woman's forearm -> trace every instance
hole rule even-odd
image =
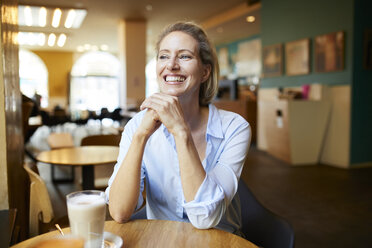
[[[179,132],[175,135],[175,139],[179,162],[181,181],[186,202],[193,201],[196,194],[206,175],[205,171],[200,160],[199,155],[195,146],[192,136],[190,132],[184,131],[186,132]]]
[[[136,133],[133,137],[130,147],[112,184],[110,189],[109,202],[109,207],[110,213],[114,220],[120,223],[128,221],[134,210],[137,204],[138,199],[140,191],[141,170],[141,166],[144,149],[147,140],[147,136]]]

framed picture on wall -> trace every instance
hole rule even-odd
[[[338,31],[340,32],[335,32],[323,35],[317,36],[315,38],[315,72],[329,72],[340,71],[344,69],[344,60],[345,40],[345,36],[343,31]]]
[[[364,68],[368,70],[372,70],[372,29],[369,29],[365,31],[364,36],[364,52],[363,50],[364,58]]]
[[[239,42],[237,46],[236,61],[236,72],[239,77],[248,77],[253,75],[257,75],[257,76],[261,75],[262,71],[261,53],[262,49],[261,44],[261,39],[254,39],[247,41]]]
[[[282,64],[283,59],[282,52],[283,48],[282,44],[274,44],[276,45],[272,45],[264,47],[263,50],[262,58],[263,64],[263,76],[266,77],[271,77],[278,76],[282,75],[282,69],[283,65]]]
[[[299,75],[308,74],[310,71],[310,39],[307,38],[305,39],[298,40],[294,41],[285,43],[286,74],[291,76],[294,75]]]

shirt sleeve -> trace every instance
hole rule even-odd
[[[195,196],[194,200],[183,204],[190,221],[196,228],[203,229],[211,228],[217,225],[223,217],[228,206],[237,192],[238,183],[250,142],[251,132],[249,124],[245,121],[234,127],[230,127],[226,133],[224,139],[226,140],[220,148],[222,151],[216,162],[215,166],[211,166],[211,170],[207,171],[206,176]]]
[[[138,126],[137,123],[141,120],[140,116],[135,116],[128,122],[124,129],[120,142],[120,146],[119,153],[116,164],[115,164],[113,173],[110,178],[108,182],[108,186],[105,191],[106,199],[107,204],[109,204],[109,195],[111,186],[114,180],[129,149],[129,147],[131,143],[133,135]],[[143,165],[141,167],[141,177],[140,192],[136,208],[136,210],[140,207],[142,206],[143,202],[142,192],[144,188],[144,181],[145,175]]]

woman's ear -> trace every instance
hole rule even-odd
[[[210,75],[211,71],[211,65],[209,64],[205,65],[203,65],[203,72],[202,81],[203,83],[206,82]]]

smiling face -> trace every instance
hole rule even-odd
[[[158,54],[156,70],[160,91],[163,93],[179,97],[183,99],[194,100],[198,101],[200,84],[207,80],[210,72],[210,66],[202,64],[201,60],[198,53],[198,43],[192,36],[180,31],[176,31],[170,33],[164,37],[160,44]]]

